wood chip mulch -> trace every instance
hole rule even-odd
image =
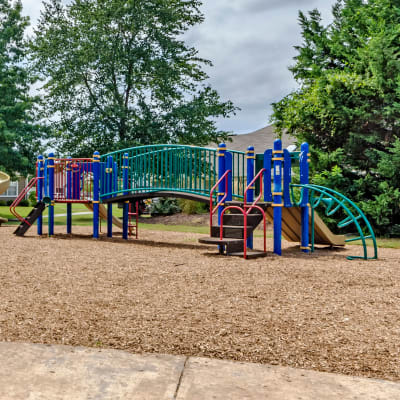
[[[292,244],[286,243],[283,258],[271,255],[264,259],[250,260],[216,255],[215,249],[197,244],[198,234],[140,231],[140,241],[123,242],[121,238],[93,240],[89,237],[59,235],[55,238],[38,238],[32,230],[26,238],[14,237],[11,227],[0,227],[0,341],[16,341],[122,349],[135,353],[168,353],[274,364],[400,381],[400,250],[381,249],[379,261],[346,260],[347,255],[361,252],[361,247],[351,246],[345,250],[319,250],[311,256],[300,253]],[[73,228],[78,235],[90,234],[90,227]],[[55,227],[60,234],[65,228]]]

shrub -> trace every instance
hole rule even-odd
[[[183,213],[190,215],[206,213],[207,211],[207,205],[203,203],[191,200],[183,199],[179,199],[178,203]]]
[[[150,206],[150,213],[152,216],[157,215],[171,215],[177,213],[179,213],[181,210],[176,199],[166,198],[161,198],[157,201],[153,201]]]
[[[33,190],[31,192],[30,190],[28,197],[30,205],[30,206],[34,207],[35,206],[37,202],[36,196],[36,192],[37,191]]]
[[[14,200],[7,200],[6,203],[7,206],[11,206]]]
[[[19,206],[24,207],[29,207],[30,205],[30,203],[28,199],[24,199],[20,201]]]
[[[0,200],[0,206],[6,206],[6,201],[2,200]]]

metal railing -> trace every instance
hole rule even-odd
[[[113,167],[113,173],[116,174],[115,183],[111,191],[103,186],[101,194],[101,198],[120,196],[127,192],[132,194],[165,191],[182,192],[207,197],[218,179],[218,168],[217,149],[206,148],[182,145],[150,145],[121,150],[101,156],[102,166],[102,182],[106,179],[106,170],[105,166],[110,157],[112,157]],[[233,197],[243,199],[245,174],[245,153],[231,151],[232,157],[232,175]],[[123,168],[125,154],[128,158],[128,189],[123,187]]]
[[[224,204],[226,199],[228,195],[228,186],[230,177],[232,172],[231,170],[227,170],[215,184],[212,188],[210,192],[210,201],[209,205],[210,209],[210,234],[211,236],[212,228],[212,224],[213,216],[220,206]],[[223,196],[218,202],[217,200],[217,204],[213,208],[214,199],[214,193],[215,191],[223,180],[225,180],[225,191]]]
[[[92,164],[93,160],[90,158],[58,158],[54,160],[54,201],[60,203],[87,203],[93,200],[93,183]]]

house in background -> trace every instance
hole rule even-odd
[[[8,201],[15,200],[16,197],[23,191],[27,184],[28,183],[26,178],[22,177],[21,176],[18,180],[14,181],[11,182],[9,187],[5,193],[1,194],[0,195],[0,201]]]
[[[232,141],[227,141],[226,145],[228,149],[245,152],[249,146],[254,146],[256,154],[261,153],[268,149],[273,149],[274,140],[278,139],[273,125],[271,125],[266,127],[250,133],[246,134],[235,135],[231,136]],[[282,142],[283,149],[287,148],[290,144],[291,145],[295,144],[296,139],[295,138],[284,133],[281,138]]]

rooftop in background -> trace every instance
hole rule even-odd
[[[274,127],[275,126],[271,125],[266,127],[250,133],[237,135],[232,136],[232,142],[227,142],[226,144],[228,149],[240,151],[246,151],[249,146],[254,146],[256,153],[263,153],[267,149],[272,149],[273,147],[274,140],[277,139],[277,135],[275,132]],[[295,144],[295,138],[286,134],[282,134],[282,142],[283,148],[287,148],[290,144]]]

